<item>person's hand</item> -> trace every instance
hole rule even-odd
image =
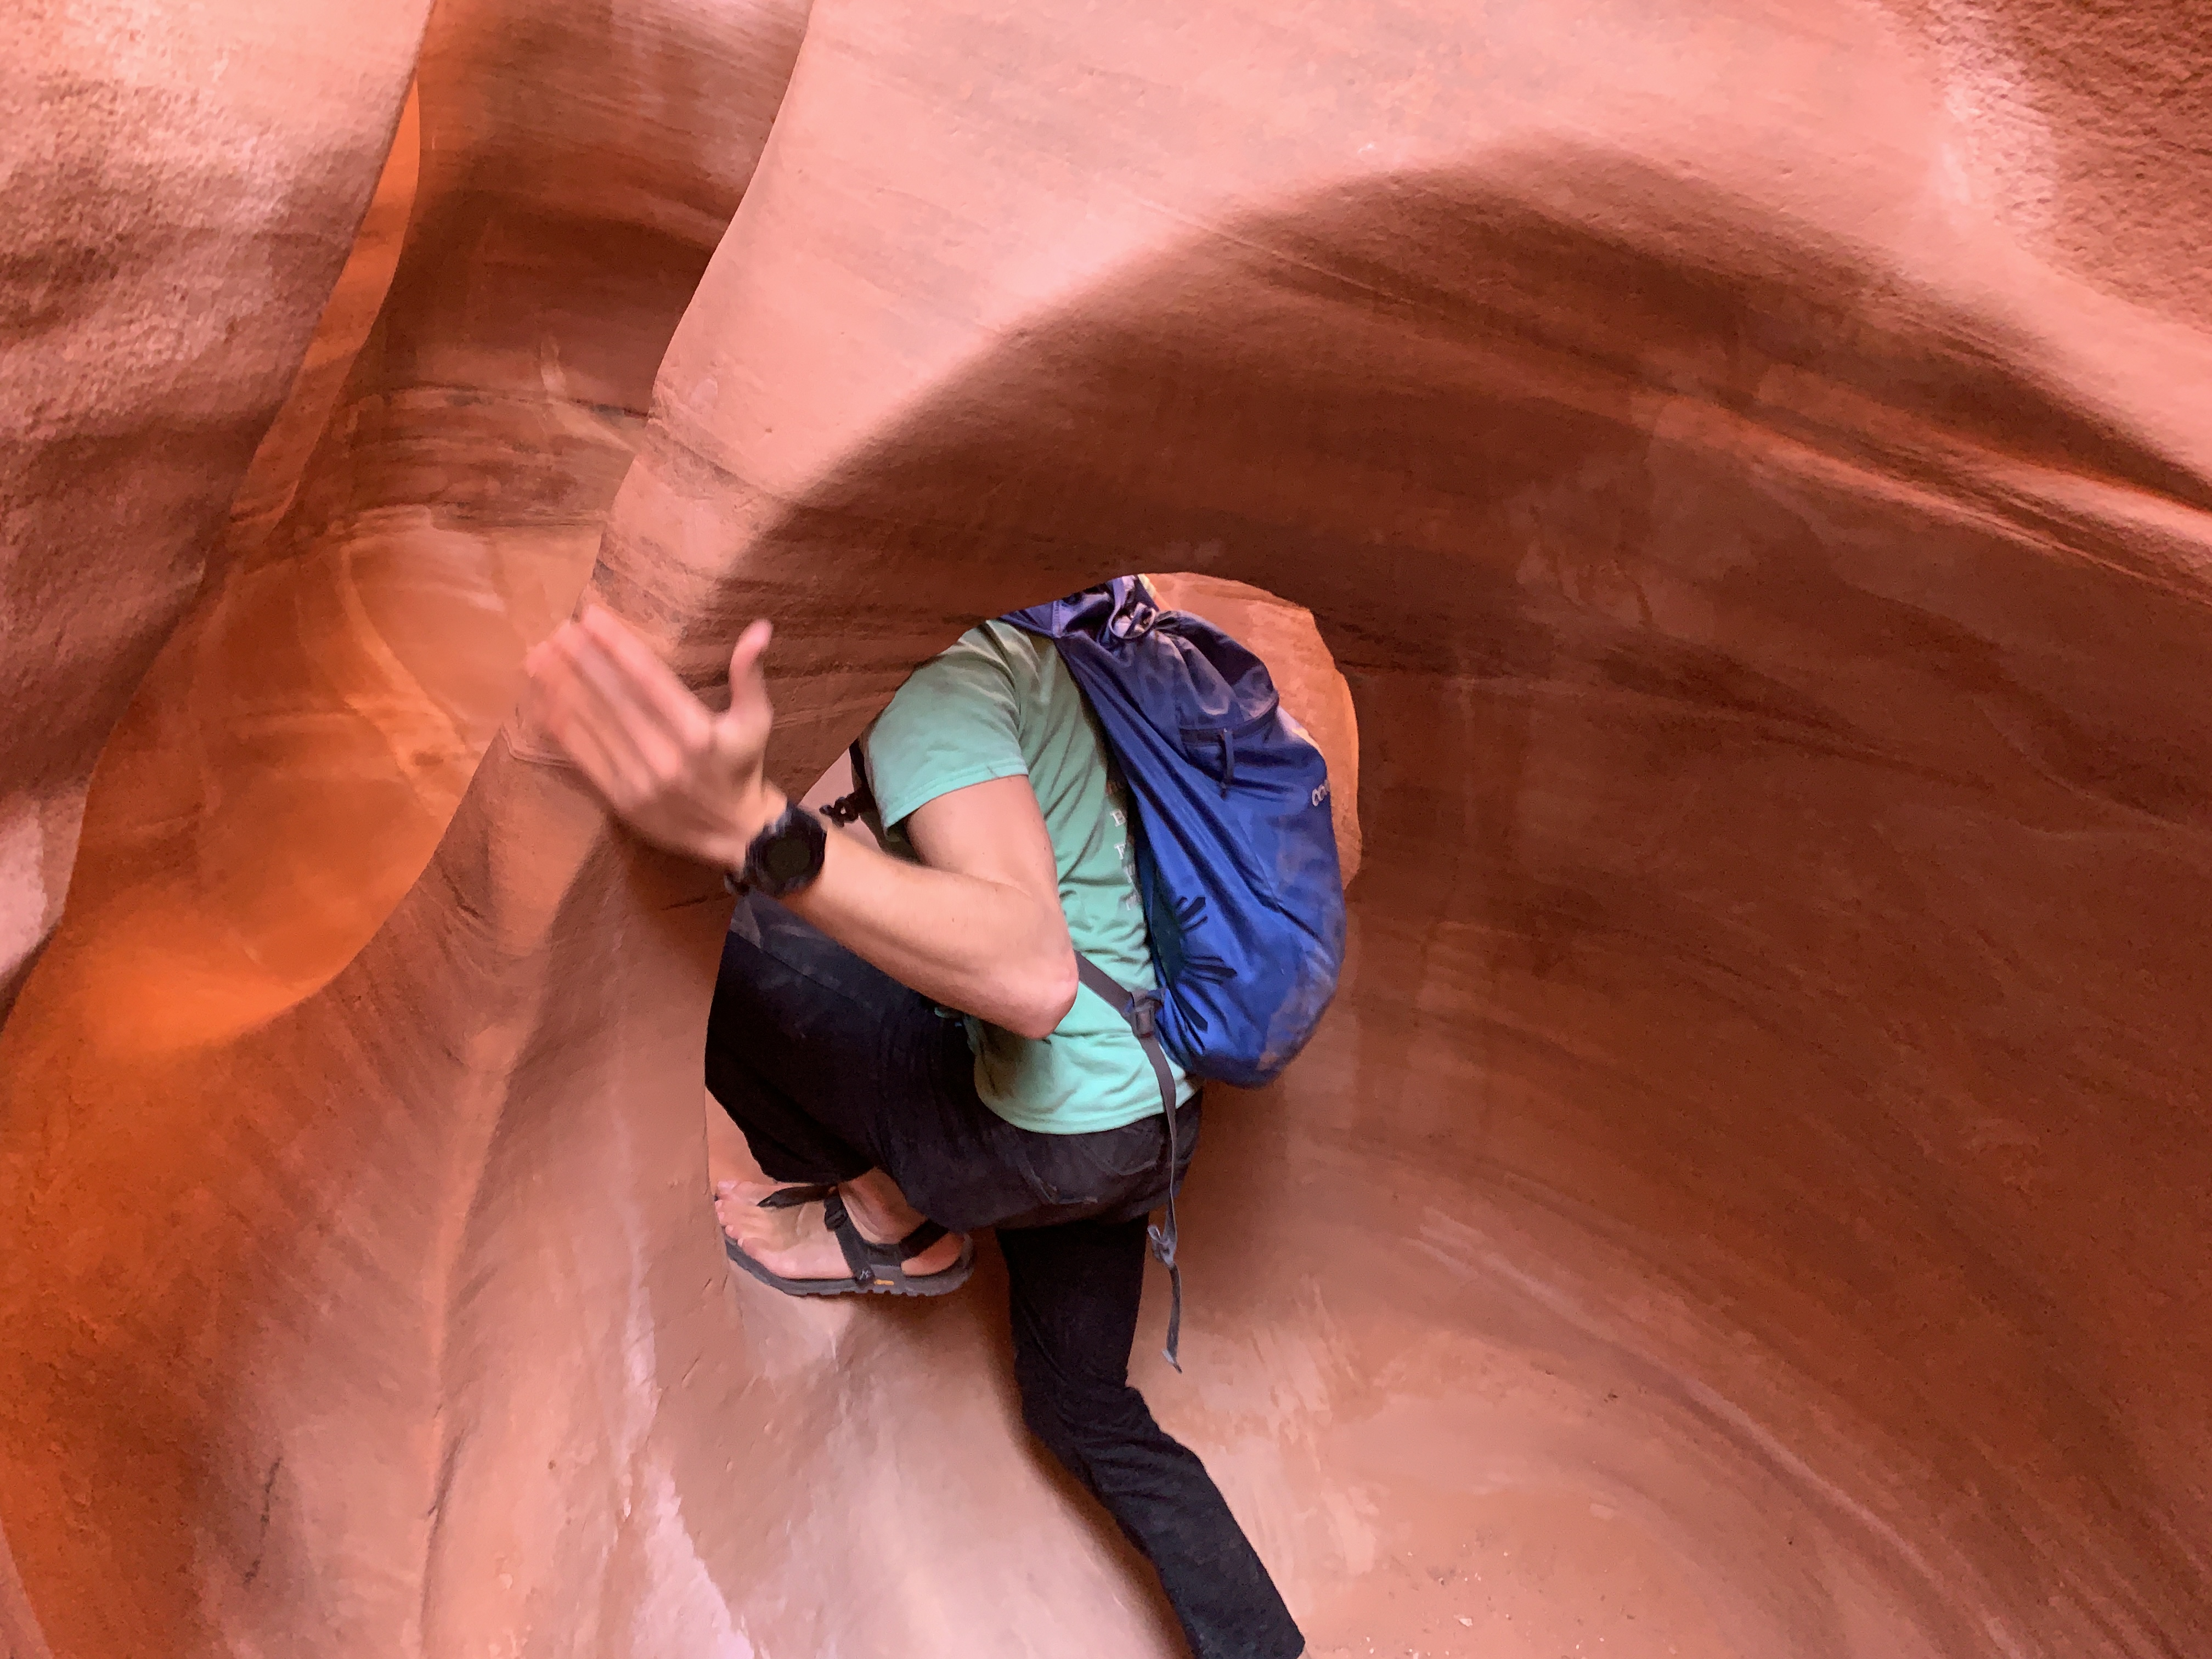
[[[665,847],[726,869],[741,866],[752,837],[785,809],[785,796],[763,781],[761,766],[773,718],[759,662],[772,635],[766,620],[755,621],[741,635],[730,661],[731,705],[724,714],[710,712],[636,636],[608,611],[588,603],[580,617],[565,623],[527,657],[531,715],[560,744],[623,819],[642,836]]]

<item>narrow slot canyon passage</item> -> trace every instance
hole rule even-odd
[[[590,592],[714,696],[743,624],[772,617],[773,774],[795,794],[834,762],[910,671],[976,620],[1134,569],[1255,647],[1332,762],[1352,919],[1347,969],[1320,1036],[1267,1090],[1214,1090],[1184,1204],[1185,1372],[1159,1360],[1164,1285],[1151,1281],[1132,1379],[1214,1473],[1322,1659],[1373,1655],[1733,1659],[2184,1659],[2212,1628],[2212,292],[2185,238],[2212,125],[2205,23],[2182,3],[2091,15],[2010,3],[1334,8],[443,0],[307,41],[269,0],[219,0],[185,18],[120,1],[37,16],[0,104],[33,112],[21,304],[6,313],[8,805],[0,840],[0,1656],[44,1659],[256,1654],[544,1659],[1114,1659],[1182,1651],[1143,1563],[1021,1431],[997,1262],[943,1303],[787,1301],[727,1271],[707,1190],[732,1149],[702,1101],[700,1042],[729,902],[719,876],[635,840],[515,708],[524,653]]]

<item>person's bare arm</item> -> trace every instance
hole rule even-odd
[[[1055,859],[1029,779],[1011,777],[969,786],[930,800],[907,820],[907,832],[923,863],[910,864],[842,837],[831,836],[821,875],[811,886],[783,901],[792,910],[899,981],[939,1002],[1027,1037],[1042,1037],[1055,1029],[1074,1000],[1078,982],[1073,951],[1059,897]]]
[[[1073,1002],[1078,982],[1049,839],[1028,779],[1012,777],[968,787],[928,802],[907,821],[908,834],[923,863],[912,866],[842,836],[830,836],[820,877],[784,902],[814,926],[922,995],[1029,1038],[1049,1035]],[[758,621],[746,629],[732,657],[730,710],[712,714],[612,614],[592,606],[530,654],[531,711],[630,826],[655,842],[717,866],[738,868],[756,834],[784,810],[786,797],[762,778],[761,764],[773,718],[759,665],[770,630]]]

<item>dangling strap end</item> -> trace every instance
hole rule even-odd
[[[1182,1370],[1179,1359],[1180,1329],[1182,1310],[1182,1288],[1179,1268],[1170,1265],[1171,1306],[1166,1340],[1163,1352],[1163,1357],[1170,1365],[1180,1374]]]
[[[1148,1226],[1147,1236],[1152,1255],[1164,1267],[1174,1272],[1177,1267],[1176,1241],[1158,1224]]]

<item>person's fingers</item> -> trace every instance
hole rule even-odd
[[[624,693],[678,743],[696,749],[704,745],[711,727],[712,715],[668,666],[611,611],[597,605],[586,605],[577,623],[623,678]]]
[[[631,782],[595,737],[557,697],[548,697],[539,711],[544,727],[561,749],[611,805],[620,811],[632,796]]]
[[[565,661],[556,659],[538,679],[539,696],[538,714],[543,725],[617,811],[631,809],[648,794],[654,781],[632,746],[609,738],[604,710],[586,696]]]
[[[566,628],[554,636],[555,647],[572,670],[580,710],[587,711],[600,738],[609,747],[633,753],[646,771],[672,781],[682,774],[688,750],[655,710],[641,702],[632,680],[587,632]]]
[[[677,735],[659,707],[640,682],[631,663],[616,656],[592,629],[580,621],[566,623],[554,636],[554,643],[574,665],[578,674],[611,708],[621,712],[640,733],[659,733],[673,744]]]
[[[658,791],[679,766],[672,740],[655,732],[642,732],[630,712],[609,700],[604,686],[590,672],[591,652],[573,637],[555,636],[549,656],[553,665],[542,678],[550,692],[561,732],[572,744],[586,744],[604,773],[609,798],[627,810]]]
[[[525,658],[526,678],[519,709],[526,721],[544,734],[558,740],[562,726],[570,720],[563,702],[570,695],[567,684],[571,672],[548,640],[533,647]]]
[[[772,719],[762,659],[773,637],[773,627],[766,619],[757,619],[742,632],[732,653],[730,672],[731,702],[720,723],[725,731],[749,731],[756,726],[765,726]]]
[[[639,796],[637,780],[625,774],[621,764],[611,757],[588,729],[574,726],[559,734],[563,747],[592,784],[618,814],[627,814]]]
[[[541,696],[545,726],[619,811],[635,821],[635,810],[685,782],[711,781],[696,772],[701,757],[712,753],[722,766],[757,769],[771,714],[759,660],[773,634],[764,620],[745,629],[732,655],[732,708],[724,716],[712,715],[658,658],[609,611],[588,605],[529,655],[530,672]]]
[[[732,659],[732,676],[733,679],[750,674],[757,677],[759,661],[773,637],[773,625],[767,618],[757,618],[742,631],[733,648]]]
[[[548,677],[555,672],[555,657],[549,641],[541,641],[526,654],[524,665],[526,675],[526,697],[542,701]]]

